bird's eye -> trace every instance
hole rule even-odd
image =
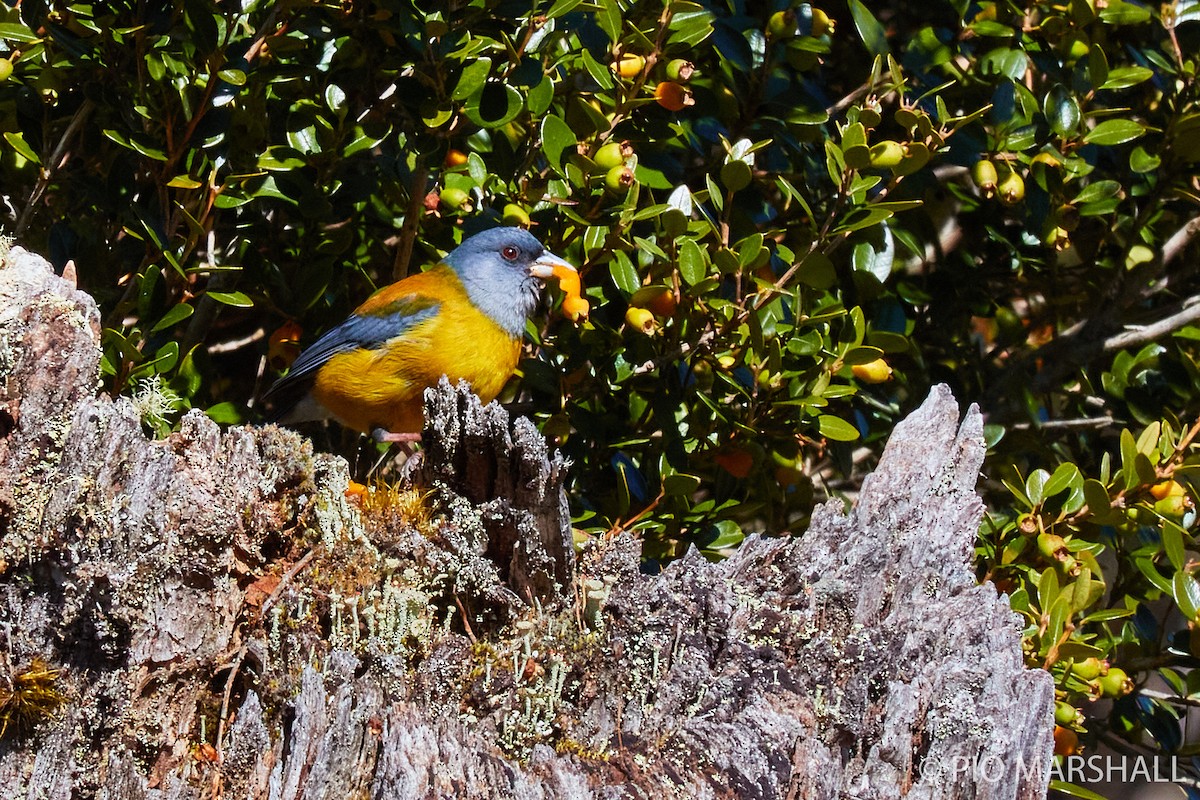
[[[501,254],[504,259],[511,262],[516,260],[519,255],[519,251],[517,247],[510,245],[505,247],[501,250]]]

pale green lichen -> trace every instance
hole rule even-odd
[[[151,429],[158,438],[163,438],[171,432],[172,418],[183,404],[182,398],[162,382],[160,375],[154,375],[139,382],[138,387],[131,399],[134,407],[142,423]]]

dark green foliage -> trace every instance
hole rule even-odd
[[[81,282],[104,304],[105,377],[114,392],[131,392],[153,375],[188,405],[228,422],[253,419],[245,406],[285,363],[295,336],[308,343],[378,286],[432,261],[468,233],[493,224],[527,224],[553,250],[581,267],[592,318],[576,325],[553,308],[509,394],[575,462],[573,505],[580,529],[637,528],[649,560],[669,559],[693,543],[715,558],[750,530],[802,533],[814,501],[855,483],[898,417],[939,380],[985,409],[993,439],[979,566],[1025,616],[1028,662],[1054,672],[1067,707],[1125,685],[1080,677],[1076,664],[1107,657],[1142,685],[1155,669],[1182,696],[1200,693],[1187,671],[1200,652],[1193,507],[1199,331],[1186,298],[1196,294],[1200,205],[1199,4],[1070,3],[831,3],[827,5],[668,2],[467,2],[452,12],[404,3],[215,3],[179,0],[173,3],[23,4],[0,23],[15,71],[0,83],[0,181],[22,243],[77,264]],[[1069,720],[1076,727],[1133,735],[1142,728],[1170,748],[1174,702],[1139,693],[1104,719]]]

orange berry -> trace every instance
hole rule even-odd
[[[577,322],[587,318],[590,308],[589,302],[585,299],[579,296],[566,296],[562,303],[562,309],[565,316],[573,322]]]
[[[714,461],[733,477],[741,479],[749,476],[754,464],[754,456],[746,450],[738,448],[719,452],[714,455]]]
[[[1173,479],[1156,484],[1150,488],[1150,494],[1157,500],[1161,500],[1169,496],[1181,496],[1185,494],[1183,486]]]
[[[647,300],[646,307],[657,316],[662,317],[670,317],[674,315],[677,307],[677,302],[674,291],[668,289],[664,289],[659,293]]]
[[[461,151],[453,148],[447,151],[444,161],[444,166],[448,168],[458,167],[464,165],[468,162],[468,155]]]
[[[288,321],[275,330],[268,339],[268,362],[274,369],[281,369],[290,365],[298,356],[300,352],[300,338],[302,334],[302,327],[294,321]]]
[[[1074,755],[1080,752],[1079,738],[1077,734],[1074,730],[1057,724],[1054,731],[1054,755],[1067,756]]]
[[[670,111],[677,112],[688,106],[693,105],[695,101],[690,92],[680,84],[670,81],[664,81],[657,84],[655,91],[655,100],[663,107]]]

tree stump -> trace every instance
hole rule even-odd
[[[562,483],[568,468],[529,424],[446,384],[428,393],[422,495],[386,489],[355,501],[344,460],[314,452],[306,438],[274,426],[223,429],[195,410],[165,439],[150,438],[131,400],[98,394],[99,326],[95,303],[37,257],[16,247],[0,272],[0,689],[38,662],[59,671],[60,709],[11,727],[0,742],[0,798],[593,798],[1031,798],[1044,796],[1050,760],[1053,688],[1049,675],[1022,667],[1019,620],[990,584],[976,585],[970,567],[982,505],[973,489],[984,454],[979,413],[972,408],[960,424],[957,404],[941,386],[899,427],[849,513],[836,500],[819,507],[802,538],[751,537],[724,562],[709,563],[693,551],[654,576],[639,572],[638,541],[624,533],[594,541],[575,553]]]

